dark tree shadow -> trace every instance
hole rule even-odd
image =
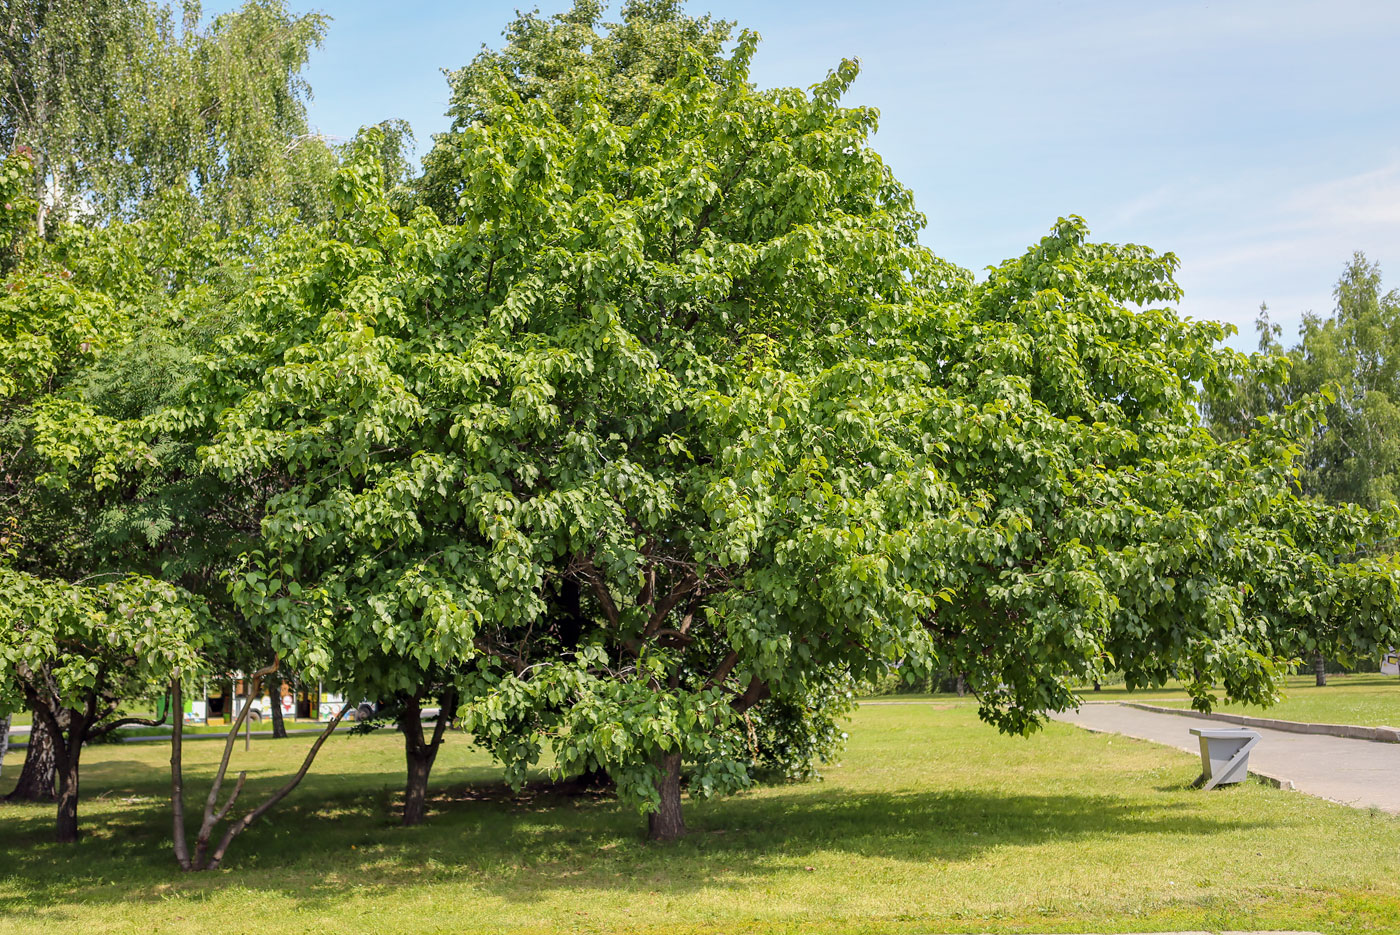
[[[833,787],[790,786],[686,805],[690,835],[665,846],[642,841],[640,815],[603,792],[535,783],[516,793],[497,780],[476,779],[490,770],[464,770],[472,781],[449,782],[432,790],[428,823],[414,828],[395,827],[398,790],[377,773],[362,777],[364,789],[326,793],[310,789],[240,837],[225,872],[189,875],[178,872],[170,853],[168,802],[155,797],[134,799],[127,809],[88,821],[89,834],[75,847],[52,844],[52,805],[8,810],[2,818],[5,834],[0,846],[0,876],[20,877],[28,884],[0,897],[0,914],[68,904],[76,891],[89,903],[164,899],[176,887],[182,899],[202,899],[230,885],[277,894],[307,909],[330,907],[350,881],[362,892],[466,879],[502,900],[526,902],[553,888],[577,885],[583,873],[590,888],[682,894],[705,887],[753,888],[755,875],[775,879],[797,873],[800,860],[765,862],[756,858],[775,855],[791,858],[832,851],[922,863],[971,861],[989,848],[1126,836],[1206,836],[1262,826],[1264,822],[1205,815],[1189,800],[1157,803],[1150,809],[1118,797],[1055,790],[1036,795],[956,789],[869,793]],[[660,885],[652,873],[658,858],[673,870]],[[1189,781],[1184,769],[1181,782],[1164,788],[1176,793]],[[726,871],[745,866],[742,881]],[[525,867],[530,873],[499,872]]]

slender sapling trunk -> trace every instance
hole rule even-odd
[[[210,845],[217,826],[228,814],[239,797],[246,780],[246,771],[240,773],[233,789],[221,807],[217,804],[238,734],[250,712],[251,705],[245,704],[226,735],[224,751],[207,799],[193,854],[189,853],[184,827],[181,753],[182,729],[178,721],[173,734],[171,767],[174,852],[182,868],[193,871],[218,869],[233,840],[294,790],[306,775],[324,743],[335,730],[352,705],[347,704],[329,721],[304,758],[299,770],[282,786],[255,808],[227,826],[217,844],[211,850]],[[275,659],[271,665],[254,673],[251,679],[250,697],[256,697],[258,685],[263,677],[276,670],[278,663]]]
[[[171,708],[174,718],[172,727],[171,768],[172,834],[174,851],[177,861],[183,870],[188,871],[192,869],[185,828],[182,767],[183,709],[181,678],[177,676],[171,683]]]

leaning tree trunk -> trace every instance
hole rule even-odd
[[[33,717],[26,757],[16,787],[6,796],[6,800],[12,802],[55,802],[56,766],[54,739],[47,726],[47,722],[36,713]]]
[[[1327,683],[1326,665],[1324,655],[1319,651],[1315,656],[1314,661],[1315,683],[1317,687],[1325,687]]]
[[[229,825],[213,851],[209,850],[213,833],[232,808],[244,787],[247,771],[240,772],[234,788],[222,806],[218,806],[218,800],[237,736],[251,710],[251,705],[245,705],[226,734],[223,756],[215,773],[192,855],[185,834],[182,756],[182,720],[177,721],[172,739],[171,774],[172,804],[172,826],[174,850],[181,868],[187,871],[218,870],[233,840],[292,792],[304,778],[324,743],[336,729],[351,707],[347,703],[326,725],[305,756],[299,769],[286,783],[266,798],[260,805]],[[267,668],[254,672],[251,678],[249,697],[257,697],[256,689],[262,677],[276,670],[277,659]],[[180,686],[172,684],[172,692],[178,700]]]
[[[672,752],[664,755],[659,766],[662,775],[658,790],[660,797],[660,807],[648,817],[649,836],[652,840],[667,841],[677,839],[685,833],[681,797],[681,773],[682,761],[680,752]]]

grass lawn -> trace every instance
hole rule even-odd
[[[96,746],[85,752],[83,821],[87,834],[77,846],[51,845],[52,809],[0,805],[0,932],[93,933],[329,933],[770,932],[793,933],[1116,931],[1263,928],[1393,932],[1400,915],[1400,820],[1249,782],[1207,794],[1186,787],[1199,771],[1195,756],[1055,723],[1031,740],[1000,737],[965,705],[911,704],[862,707],[852,719],[850,747],[821,783],[766,787],[724,800],[686,803],[691,835],[669,846],[644,842],[640,817],[608,799],[538,792],[515,796],[499,786],[499,772],[459,737],[451,737],[439,758],[429,824],[412,830],[394,827],[392,811],[404,764],[398,735],[332,738],[308,781],[278,810],[235,842],[226,871],[192,876],[177,872],[167,846],[165,745]],[[277,780],[311,740],[258,741],[234,766],[251,770],[245,802]],[[197,797],[220,746],[203,743],[187,747],[187,785]]]
[[[1314,675],[1289,676],[1285,699],[1271,708],[1238,704],[1223,704],[1216,707],[1217,711],[1288,720],[1368,726],[1400,726],[1400,678],[1375,674],[1329,675],[1327,687],[1316,687]],[[1120,686],[1094,692],[1090,689],[1080,692],[1087,701],[1137,701],[1168,706],[1189,707],[1189,701],[1184,691],[1172,686],[1159,690],[1129,692]]]

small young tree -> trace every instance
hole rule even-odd
[[[223,753],[208,791],[193,852],[191,852],[185,822],[183,762],[183,721],[177,717],[172,737],[171,768],[172,842],[177,862],[184,871],[210,871],[219,869],[234,839],[294,791],[310,769],[321,748],[353,705],[345,704],[327,723],[305,756],[299,769],[281,786],[265,797],[263,801],[237,819],[227,823],[215,844],[214,836],[240,797],[246,780],[246,771],[240,772],[234,786],[221,806],[219,801],[234,745],[251,711],[251,705],[245,703],[226,734]],[[249,698],[256,697],[261,680],[277,670],[280,661],[274,660],[271,664],[253,673],[248,682]],[[171,706],[178,712],[182,705],[182,680],[178,675],[170,682]]]
[[[53,736],[58,781],[56,838],[62,843],[78,840],[79,766],[83,745],[126,724],[156,724],[154,719],[118,716],[122,701],[160,689],[177,671],[194,666],[204,615],[202,608],[168,584],[140,577],[89,587],[42,579],[0,568],[0,708],[10,712],[25,702]]]

